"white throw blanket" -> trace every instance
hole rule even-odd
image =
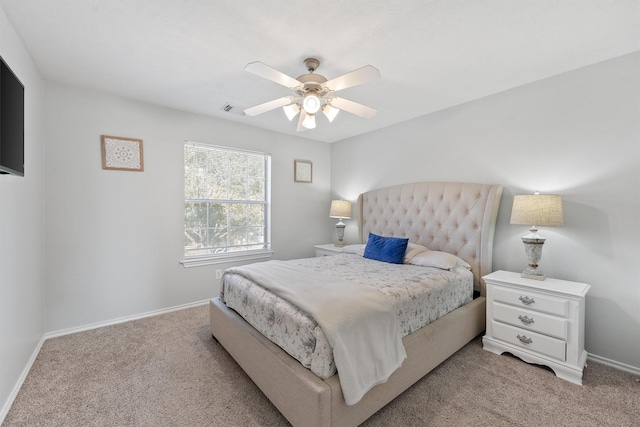
[[[237,274],[251,280],[300,308],[313,317],[323,330],[333,350],[342,390],[347,405],[356,404],[375,385],[386,382],[391,374],[402,365],[406,355],[402,342],[398,319],[396,317],[391,300],[375,289],[345,281],[294,266],[283,261],[269,261],[227,269],[224,274]]]

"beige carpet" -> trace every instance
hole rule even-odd
[[[235,363],[219,344],[212,340],[208,325],[208,306],[202,306],[47,340],[2,426],[281,426],[289,424]],[[371,426],[640,426],[640,383],[638,377],[592,362],[586,369],[582,388],[559,379],[546,368],[528,364],[508,355],[498,356],[482,350],[480,339],[476,339],[363,424]]]

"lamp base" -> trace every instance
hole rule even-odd
[[[522,272],[521,277],[540,281],[545,280],[546,276],[538,269],[538,262],[541,258],[542,253],[542,249],[545,239],[538,235],[532,227],[532,233],[522,237],[528,262],[528,267]]]
[[[543,273],[536,269],[531,268],[527,268],[521,273],[521,277],[529,279],[537,280],[542,281],[546,279],[546,277]]]
[[[344,237],[345,225],[340,219],[339,221],[336,225],[336,227],[338,238],[338,242],[334,245],[337,247],[344,247],[345,245],[343,239]]]

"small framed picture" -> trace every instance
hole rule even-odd
[[[142,172],[144,170],[143,147],[143,141],[140,139],[103,135],[101,136],[102,154],[102,168],[109,170],[138,171]]]
[[[294,182],[305,183],[312,183],[312,162],[307,160],[294,160]]]

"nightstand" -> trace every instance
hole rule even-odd
[[[587,353],[584,349],[585,297],[590,287],[586,284],[548,278],[543,281],[522,278],[519,273],[497,271],[484,277],[487,289],[486,312],[486,334],[483,338],[483,349],[498,354],[508,352],[527,362],[548,366],[558,377],[579,385],[582,384],[583,370],[586,364]]]
[[[324,256],[337,255],[335,254],[341,253],[343,247],[339,247],[334,245],[335,244],[324,244],[320,245],[314,245],[316,257]]]

